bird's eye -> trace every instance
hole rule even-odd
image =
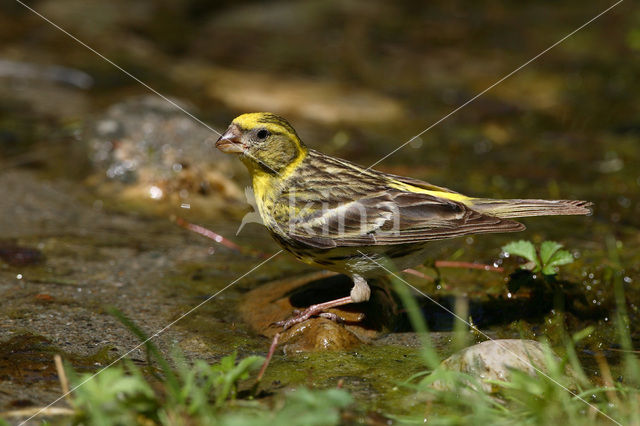
[[[257,137],[260,139],[266,139],[269,135],[270,134],[268,130],[264,129],[262,129],[257,132]]]

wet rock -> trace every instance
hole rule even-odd
[[[396,317],[396,304],[389,291],[385,280],[370,280],[372,292],[371,299],[365,303],[344,306],[328,310],[343,320],[337,323],[321,318],[314,318],[297,325],[286,331],[279,337],[285,351],[289,353],[307,351],[349,349],[363,342],[369,342],[393,328]],[[351,279],[343,275],[324,271],[267,283],[249,292],[239,306],[239,310],[243,319],[257,333],[270,337],[282,329],[274,323],[290,318],[295,310],[301,310],[313,304],[328,301],[347,295],[352,287]]]
[[[486,341],[466,348],[456,353],[445,360],[439,365],[443,369],[465,373],[477,378],[481,381],[483,390],[487,392],[496,392],[495,386],[487,382],[492,380],[509,381],[513,370],[520,370],[532,376],[543,373],[548,374],[545,346],[536,341],[516,339],[499,339]],[[433,385],[436,389],[447,389],[449,385],[437,380]],[[557,356],[551,354],[558,360]]]
[[[346,350],[354,348],[362,344],[364,342],[345,327],[333,321],[323,318],[312,318],[304,322],[296,325],[285,331],[280,339],[286,343],[282,345],[283,352],[288,355],[293,353],[310,352],[325,350]]]
[[[97,172],[90,180],[99,193],[115,197],[128,205],[162,213],[169,212],[184,214],[189,209],[209,216],[213,213],[241,208],[245,204],[238,202],[244,197],[233,176],[246,174],[241,163],[234,158],[224,156],[212,147],[218,136],[165,100],[154,96],[133,98],[113,105],[102,115],[89,124],[85,133],[91,160]]]

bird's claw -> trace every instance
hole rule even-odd
[[[322,312],[322,310],[312,306],[302,311],[298,310],[294,310],[294,316],[286,320],[275,322],[274,324],[283,328],[283,330],[286,330],[294,325],[301,323],[305,321],[314,316],[318,316],[337,322],[344,322],[344,319],[334,313],[328,312]]]
[[[305,321],[314,315],[320,313],[310,307],[302,311],[294,311],[294,316],[286,320],[276,322],[275,324],[282,327],[284,331],[286,330],[294,325]]]
[[[334,313],[328,312],[322,312],[317,315],[320,317],[328,319],[337,323],[343,323],[345,322],[344,318],[343,318],[338,315]]]

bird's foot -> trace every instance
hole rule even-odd
[[[302,311],[298,310],[294,311],[294,316],[286,320],[276,322],[275,324],[282,327],[284,331],[286,330],[294,325],[301,323],[307,320],[313,316],[327,314],[323,310],[319,305],[313,305]]]
[[[352,298],[349,296],[340,299],[313,305],[302,311],[294,311],[294,317],[281,321],[275,323],[276,325],[281,326],[285,330],[293,326],[294,325],[305,321],[313,316],[322,316],[322,317],[334,320],[338,319],[341,320],[336,314],[325,312],[327,309],[352,303]]]

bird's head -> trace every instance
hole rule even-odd
[[[225,132],[216,142],[216,147],[225,153],[231,153],[238,154],[251,173],[262,172],[272,174],[281,174],[285,168],[306,154],[307,149],[291,125],[284,119],[274,114],[261,112],[244,114],[235,118]]]

